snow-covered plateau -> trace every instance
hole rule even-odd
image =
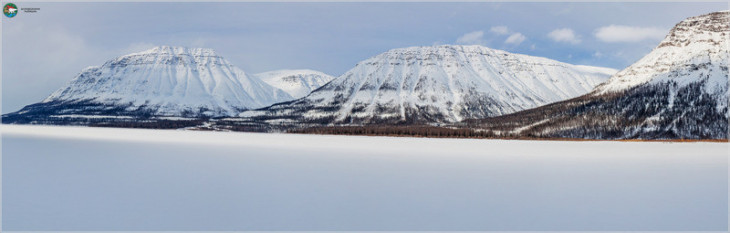
[[[525,231],[726,231],[728,224],[728,143],[689,143],[590,141],[584,142],[410,138],[243,133],[16,125],[2,125],[2,222],[4,231],[93,230],[155,231],[168,230],[236,230],[259,231],[267,230],[434,231],[462,230]]]

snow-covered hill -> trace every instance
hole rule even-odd
[[[294,100],[305,96],[314,90],[322,86],[336,77],[334,77],[321,72],[312,70],[300,69],[302,70],[280,70],[254,74],[253,76],[262,80],[273,87],[280,89],[289,94]]]
[[[454,122],[469,118],[481,118],[500,115],[535,107],[585,94],[616,71],[613,69],[572,65],[544,58],[510,53],[481,46],[444,45],[429,47],[414,47],[394,49],[358,63],[354,68],[323,86],[302,99],[288,103],[275,105],[259,111],[244,112],[241,116],[274,121],[333,123],[425,123]]]
[[[616,74],[589,94],[575,99],[486,121],[487,128],[496,129],[500,131],[528,136],[598,138],[728,138],[728,66],[730,26],[730,11],[722,11],[689,18],[677,24],[653,51],[632,65]],[[518,126],[509,131],[510,126]]]
[[[41,114],[47,117],[68,118],[110,116],[174,116],[197,117],[228,116],[236,114],[243,110],[262,107],[278,102],[293,99],[288,94],[246,74],[210,49],[161,46],[145,51],[122,56],[108,61],[101,66],[86,68],[65,86],[53,93],[40,103],[28,106],[10,116]]]

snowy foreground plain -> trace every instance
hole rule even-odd
[[[268,134],[92,128],[2,125],[2,227],[4,231],[160,230],[360,230],[417,230],[538,231],[602,230],[615,231],[672,231],[691,230],[726,231],[728,226],[728,143],[602,142],[525,141]]]

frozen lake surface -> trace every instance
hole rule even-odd
[[[173,230],[411,230],[569,231],[574,230],[639,231],[728,230],[728,143],[604,142],[577,142],[373,137],[208,132],[2,125],[2,230],[30,231],[67,230],[141,230],[150,231]]]

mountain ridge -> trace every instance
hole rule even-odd
[[[280,70],[248,75],[209,49],[162,46],[112,59],[100,66],[85,68],[67,85],[40,102],[3,116],[3,123],[66,124],[105,126],[217,130],[352,133],[376,132],[387,135],[392,132],[386,126],[394,126],[399,132],[414,135],[424,132],[438,135],[523,138],[636,139],[728,139],[728,100],[730,96],[728,79],[730,11],[722,11],[688,18],[676,24],[653,50],[633,64],[619,71],[608,68],[574,65],[544,58],[512,53],[480,46],[449,45],[396,48],[361,61],[341,76],[333,77],[314,70]],[[182,103],[182,109],[176,102],[159,97],[160,93]]]

